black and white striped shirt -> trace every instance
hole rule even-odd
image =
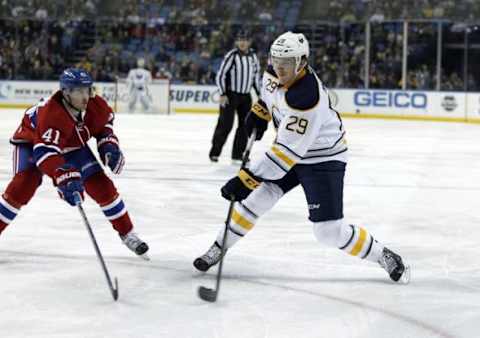
[[[238,48],[234,48],[226,54],[222,62],[219,70],[216,76],[216,83],[220,91],[220,95],[226,95],[227,91],[246,94],[250,93],[253,86],[257,94],[259,94],[261,85],[260,78],[260,65],[257,57],[253,50],[249,49],[248,53],[244,54]]]

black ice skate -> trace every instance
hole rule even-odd
[[[381,267],[385,269],[393,281],[401,283],[406,284],[410,281],[410,267],[404,264],[401,257],[387,248],[385,247],[383,250],[382,255],[378,262]]]
[[[120,237],[123,243],[132,251],[140,257],[146,260],[150,260],[147,254],[147,252],[149,249],[148,245],[137,236],[137,234],[132,231],[131,231],[125,235],[120,235]]]
[[[220,246],[216,241],[208,250],[205,254],[201,256],[196,259],[195,260],[193,264],[199,271],[205,272],[220,261],[221,255],[221,250],[222,250]]]

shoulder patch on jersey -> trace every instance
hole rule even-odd
[[[277,78],[278,78],[278,77],[274,70],[272,65],[268,65],[266,70],[264,71],[267,73]]]
[[[308,110],[312,108],[317,105],[320,99],[319,90],[319,85],[314,74],[309,72],[290,87],[286,93],[285,96],[287,104],[292,108],[298,110]]]

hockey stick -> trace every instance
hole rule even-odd
[[[89,222],[84,211],[79,193],[76,193],[75,197],[75,201],[79,211],[82,217],[92,242],[98,258],[100,262],[108,284],[110,291],[114,301],[117,301],[119,296],[118,287],[118,281],[115,276],[114,281],[115,286],[114,287],[109,273],[100,250]]]
[[[235,199],[232,194],[230,197],[230,203],[225,225],[221,250],[221,254],[216,279],[216,285],[215,289],[213,289],[202,286],[198,287],[198,296],[203,300],[210,302],[216,302],[219,292],[222,273],[223,262],[226,250],[227,235],[233,209],[235,203]],[[256,129],[254,128],[248,140],[247,146],[242,158],[241,169],[245,167],[248,161],[250,154],[250,152],[256,138]]]

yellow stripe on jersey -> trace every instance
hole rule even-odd
[[[232,215],[232,219],[235,223],[239,225],[246,230],[251,230],[253,227],[255,225],[240,214],[234,209]]]
[[[355,256],[359,254],[362,249],[367,237],[367,232],[362,228],[360,228],[360,234],[358,239],[356,243],[350,253],[351,255]]]
[[[290,158],[278,148],[274,146],[272,146],[271,149],[274,154],[290,167],[292,167],[295,165],[295,161]]]

